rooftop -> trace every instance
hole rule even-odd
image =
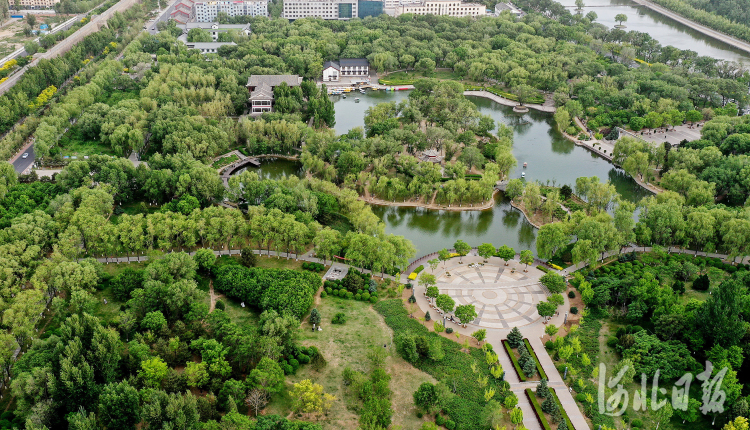
[[[186,44],[188,48],[193,49],[217,49],[222,46],[229,45],[237,45],[233,42],[187,42]]]
[[[252,75],[248,78],[248,82],[246,86],[251,87],[257,87],[263,84],[266,84],[271,87],[275,87],[285,81],[289,86],[299,86],[303,78],[297,75]]]
[[[340,67],[345,67],[368,66],[369,66],[369,62],[368,60],[364,58],[348,59],[343,59],[343,58],[339,60]]]
[[[254,91],[251,92],[250,97],[252,99],[264,99],[273,100],[273,90],[271,86],[265,83],[261,83],[260,85],[256,87]]]
[[[340,65],[336,62],[332,61],[328,61],[324,63],[323,68],[324,70],[330,67],[332,67],[338,70],[340,69]]]

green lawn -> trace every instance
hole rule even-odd
[[[76,156],[80,159],[84,156],[88,156],[100,154],[103,155],[115,155],[115,152],[107,145],[98,140],[87,140],[81,132],[80,127],[75,125],[59,140],[59,146],[63,156]]]
[[[337,298],[327,297],[316,306],[321,314],[323,331],[312,332],[311,327],[307,322],[303,323],[299,339],[304,346],[316,346],[326,359],[327,365],[319,370],[315,370],[310,366],[302,366],[296,375],[287,376],[288,386],[305,379],[309,379],[322,385],[326,392],[333,394],[337,399],[327,418],[321,421],[324,429],[358,429],[358,414],[352,410],[358,403],[347,391],[342,378],[344,368],[348,366],[355,370],[368,372],[367,350],[371,347],[383,348],[383,345],[388,345],[389,356],[386,362],[386,369],[392,378],[390,384],[393,393],[392,406],[394,410],[393,421],[394,428],[411,429],[420,428],[422,419],[417,418],[413,404],[412,393],[424,382],[435,382],[433,378],[410,365],[398,356],[391,343],[392,332],[385,324],[381,316],[376,313],[368,303]],[[289,414],[291,409],[291,400],[286,392],[276,396],[267,409],[267,413],[275,413],[285,416]],[[344,312],[348,321],[343,325],[332,325],[331,320],[337,312]]]

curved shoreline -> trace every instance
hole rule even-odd
[[[486,91],[475,91],[464,91],[463,94],[465,96],[475,96],[485,98],[496,102],[505,106],[511,107],[515,107],[519,105],[519,103],[515,101],[498,96],[490,92]],[[523,104],[524,107],[547,113],[555,113],[557,109],[553,106],[547,106],[535,104]]]
[[[533,222],[528,215],[524,209],[522,209],[518,206],[511,200],[510,203],[511,206],[519,211],[523,214],[527,221],[528,222],[538,230],[542,227],[538,225]]]

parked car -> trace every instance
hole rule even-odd
[[[28,153],[24,153],[22,156],[23,160],[24,159],[28,158],[29,154]]]

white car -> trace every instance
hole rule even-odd
[[[28,158],[29,154],[28,153],[24,153],[22,156],[23,160],[24,159]]]

